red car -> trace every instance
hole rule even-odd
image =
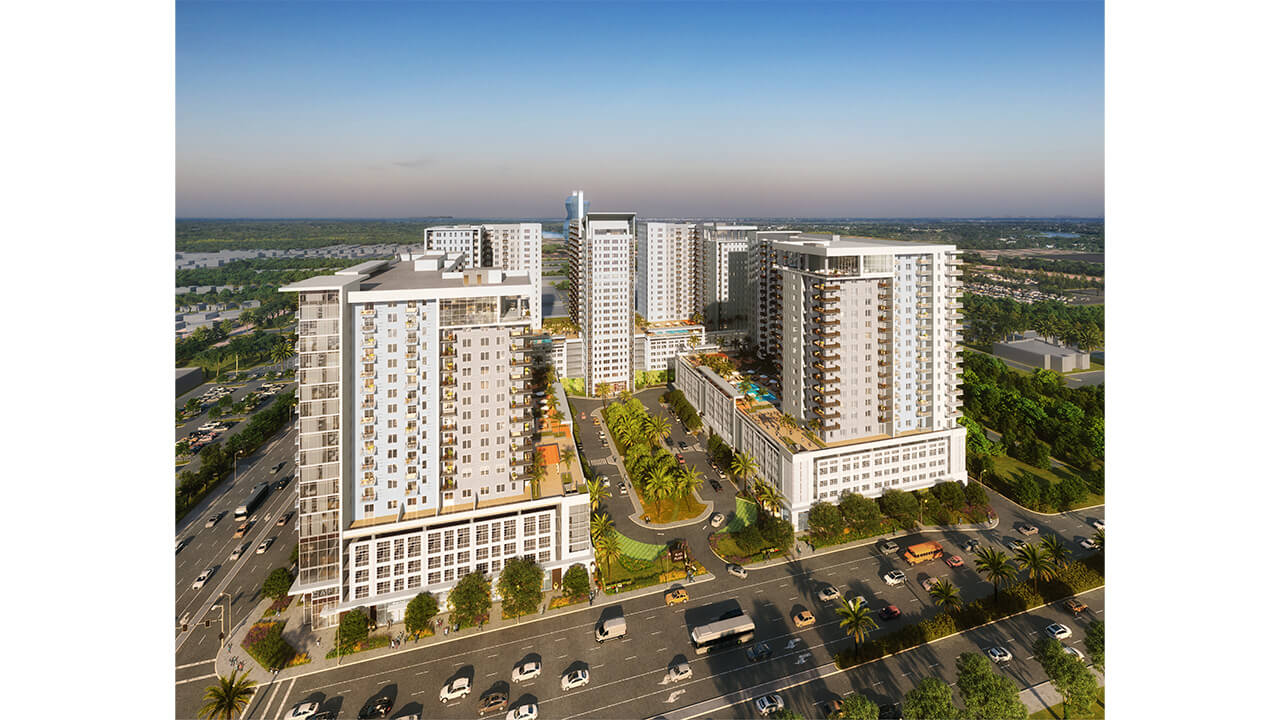
[[[901,613],[899,609],[894,605],[888,605],[879,612],[880,617],[885,620],[893,619],[899,617]]]
[[[678,453],[675,456],[680,464],[684,464],[685,463],[685,459],[683,458],[682,454]]]
[[[964,561],[960,557],[956,555],[952,555],[945,560],[945,563],[950,567],[955,568],[959,568],[964,566]]]

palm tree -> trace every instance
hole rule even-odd
[[[203,697],[204,703],[198,711],[201,717],[211,720],[233,720],[244,711],[255,692],[256,681],[250,679],[246,673],[238,677],[236,670],[228,677],[219,677],[219,683],[207,688]]]
[[[758,471],[758,466],[754,458],[747,454],[742,452],[735,452],[730,463],[730,471],[737,476],[745,492],[747,477],[753,477]]]
[[[935,604],[943,609],[947,612],[952,612],[958,609],[964,604],[956,587],[948,579],[943,579],[930,589],[929,593],[932,597]]]
[[[765,508],[771,514],[775,515],[780,508],[783,502],[783,498],[776,488],[770,482],[759,481],[754,484],[754,491],[757,499],[761,507]]]
[[[614,528],[613,522],[609,516],[601,513],[593,513],[590,525],[590,535],[594,543],[599,543],[600,539],[611,533]]]
[[[1096,545],[1099,552],[1103,551],[1104,547],[1104,530],[1100,529],[1095,531],[1095,532],[1091,538]]]
[[[861,600],[854,599],[854,601],[844,600],[836,609],[838,615],[841,619],[840,627],[845,630],[847,635],[853,637],[855,645],[855,656],[857,655],[859,644],[866,639],[870,632],[878,628],[871,611]]]
[[[614,561],[618,560],[621,556],[621,547],[617,531],[605,534],[596,542],[596,553],[599,559],[608,567]]]
[[[671,429],[670,424],[664,417],[658,416],[649,416],[644,420],[645,431],[645,435],[651,447],[656,448],[661,444],[664,439],[670,436]]]
[[[686,500],[695,492],[701,489],[705,481],[702,472],[687,465],[682,467],[677,471],[676,478],[676,492],[678,496]]]
[[[1020,567],[1028,573],[1028,577],[1033,581],[1033,589],[1038,590],[1038,581],[1051,579],[1057,575],[1057,568],[1049,555],[1038,545],[1027,545],[1017,551],[1016,559]]]
[[[590,498],[592,511],[598,508],[603,498],[612,497],[611,493],[603,484],[603,480],[596,478],[586,480],[586,484]]]
[[[272,346],[270,352],[270,356],[273,362],[283,367],[283,363],[294,355],[293,349],[286,340],[282,340]]]
[[[1064,569],[1070,562],[1071,552],[1056,534],[1050,534],[1041,539],[1040,546],[1056,566]]]
[[[976,568],[995,589],[994,596],[998,601],[999,586],[1011,584],[1017,577],[1017,570],[1008,557],[1003,551],[990,547],[983,547],[978,550]]]
[[[676,478],[674,474],[664,466],[659,466],[652,474],[650,480],[651,493],[657,501],[658,512],[661,513],[662,505],[662,501],[670,497],[675,493],[676,487]]]

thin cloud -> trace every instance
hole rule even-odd
[[[398,161],[391,163],[398,167],[413,169],[427,167],[436,163],[435,158],[428,156],[421,156],[414,159]]]

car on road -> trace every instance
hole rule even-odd
[[[267,538],[260,543],[255,550],[255,554],[264,554],[269,547],[273,542],[275,538]]]
[[[278,490],[283,489],[292,479],[294,475],[288,475],[278,480],[274,485],[275,489]]]
[[[1037,527],[1028,523],[1015,524],[1015,529],[1020,533],[1027,536],[1037,535],[1039,531]]]
[[[1084,549],[1091,550],[1097,549],[1098,547],[1097,543],[1091,538],[1083,538],[1080,542],[1080,544]]]
[[[1029,547],[1027,543],[1021,540],[1014,538],[1010,538],[1007,544],[1009,548],[1016,552],[1024,548]]]
[[[954,568],[960,568],[964,566],[964,562],[962,558],[957,555],[952,555],[945,560],[945,562],[949,567]]]
[[[901,611],[894,605],[889,605],[880,610],[879,613],[880,618],[884,620],[889,620],[897,618],[901,615]]]
[[[720,482],[713,478],[709,479],[709,483],[715,492],[721,492],[723,487]]]
[[[482,716],[496,712],[502,712],[506,710],[508,697],[505,693],[495,691],[482,696],[478,705],[478,714]]]
[[[610,482],[609,478],[605,475],[597,475],[596,478],[601,484],[602,487],[606,488],[610,488]]]
[[[940,583],[940,579],[932,577],[925,577],[921,582],[922,586],[926,592],[931,591],[933,587]]]
[[[689,598],[687,591],[683,589],[674,589],[666,592],[664,599],[667,606],[670,606],[687,602]]]
[[[894,570],[883,575],[883,580],[890,586],[896,586],[904,584],[906,580],[905,573],[899,570]]]
[[[286,512],[282,513],[276,523],[276,527],[284,527],[293,514],[290,510]]]
[[[828,699],[822,701],[817,704],[818,711],[820,718],[831,718],[839,712],[842,706],[842,699]]]
[[[716,512],[710,516],[709,520],[712,527],[717,528],[721,526],[725,521],[725,517],[722,513]]]
[[[996,646],[988,649],[986,651],[987,656],[994,662],[999,663],[1012,661],[1013,657],[1012,653],[1006,649],[1000,646]]]
[[[618,486],[620,494],[626,496],[628,492],[625,482],[620,481]]]
[[[443,686],[440,692],[440,702],[444,703],[449,701],[458,699],[467,696],[471,691],[471,683],[470,678],[464,676],[455,679]]]
[[[378,696],[368,701],[362,708],[356,716],[362,720],[372,718],[384,718],[389,714],[393,703],[390,697],[384,696]]]
[[[682,450],[686,450],[688,446],[687,443],[683,441],[679,441],[678,443],[678,447]]]
[[[735,564],[730,564],[727,568],[728,573],[741,579],[745,579],[748,575],[746,570],[742,566]]]
[[[192,589],[201,589],[213,573],[213,568],[207,568],[200,573],[191,585]]]
[[[755,706],[758,712],[763,716],[768,716],[783,709],[784,703],[781,695],[775,693],[771,693],[755,699]]]
[[[692,671],[688,662],[682,661],[669,668],[666,676],[667,682],[676,682],[688,679],[692,677]]]
[[[964,543],[963,549],[967,552],[973,553],[977,551],[980,546],[980,542],[975,538],[970,538]]]
[[[274,474],[279,472],[285,465],[287,461],[281,461],[271,468],[271,473]]]
[[[807,609],[802,609],[793,615],[793,622],[797,628],[803,628],[811,626],[815,624],[816,620],[813,614]]]
[[[1067,655],[1082,663],[1086,662],[1085,656],[1077,649],[1073,647],[1064,645],[1063,650]]]
[[[1066,600],[1063,605],[1066,610],[1077,615],[1086,611],[1088,608],[1086,604],[1076,598],[1071,598]]]
[[[229,556],[229,561],[237,561],[249,547],[249,543],[243,543],[236,547]]]
[[[311,716],[310,720],[338,720],[337,711],[327,710]]]
[[[820,588],[817,595],[818,599],[824,602],[829,602],[838,599],[840,595],[839,591],[832,585],[828,583],[824,583]]]
[[[204,527],[207,528],[212,528],[217,524],[221,517],[221,513],[219,513],[209,517],[206,521]]]
[[[900,549],[896,542],[885,538],[877,543],[877,547],[882,554],[890,555]]]
[[[539,677],[541,673],[541,663],[535,660],[530,660],[522,663],[513,668],[511,678],[513,683],[518,683],[535,679]]]
[[[1101,531],[1105,531],[1105,522],[1100,519],[1093,519],[1090,524],[1097,530]]]
[[[313,701],[311,702],[301,702],[294,707],[288,716],[286,716],[287,720],[304,720],[308,718],[312,718],[319,710],[320,706],[318,702]]]
[[[1053,623],[1045,628],[1045,634],[1059,640],[1064,640],[1072,636],[1072,631],[1065,626],[1057,623]]]
[[[675,456],[679,463],[684,465],[686,461],[681,453],[676,453]]]
[[[757,642],[746,650],[746,655],[749,662],[758,662],[766,660],[772,657],[772,651],[770,646],[764,642]]]
[[[253,525],[252,521],[245,520],[240,526],[238,526],[234,534],[234,537],[237,538],[243,537]]]
[[[184,538],[184,539],[177,541],[175,554],[183,549],[190,542],[190,538]]]
[[[528,703],[518,706],[509,711],[506,716],[506,720],[536,720],[538,713],[537,705],[532,703]]]
[[[561,687],[562,691],[566,691],[586,686],[589,682],[589,673],[587,669],[575,669],[562,676],[561,681]]]

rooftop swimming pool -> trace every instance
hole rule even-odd
[[[749,380],[743,382],[746,387],[745,394],[750,398],[754,400],[758,399],[775,405],[779,400],[773,393],[754,382]]]

